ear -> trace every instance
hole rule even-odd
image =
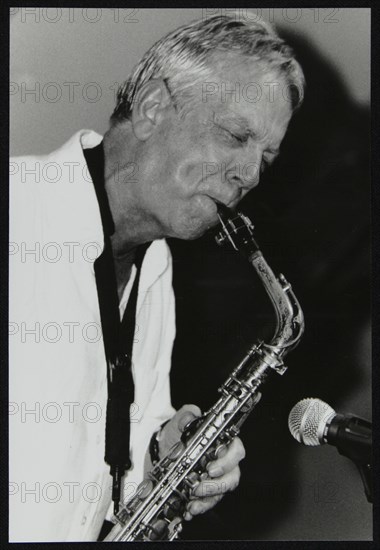
[[[157,126],[161,123],[167,112],[168,108],[172,106],[172,101],[169,92],[162,79],[152,79],[145,84],[141,89],[138,94],[135,101],[132,112],[132,126],[135,136],[140,140],[144,141],[150,137]]]

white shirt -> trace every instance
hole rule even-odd
[[[31,156],[11,159],[10,212],[10,534],[10,542],[85,541],[96,540],[111,501],[111,478],[108,465],[104,462],[105,442],[105,418],[107,394],[106,364],[93,262],[103,252],[103,232],[98,203],[82,149],[97,146],[103,137],[92,131],[82,129],[62,147],[49,155],[37,157]],[[133,374],[135,385],[135,402],[131,407],[131,469],[124,479],[124,498],[131,496],[142,479],[144,458],[152,433],[175,412],[170,401],[169,373],[175,329],[174,295],[172,288],[172,262],[169,248],[164,240],[156,240],[149,248],[142,263],[136,314],[136,326],[133,353]],[[120,303],[120,315],[124,311],[136,272],[134,266]]]

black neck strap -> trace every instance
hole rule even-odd
[[[139,246],[135,253],[135,263],[137,271],[123,318],[120,324],[119,303],[116,277],[110,237],[115,231],[104,183],[104,151],[102,143],[95,148],[83,150],[98,199],[104,234],[104,250],[94,265],[107,364],[108,398],[107,403],[105,449],[105,460],[110,466],[110,472],[113,477],[112,497],[116,515],[119,506],[121,487],[121,480],[126,470],[130,468],[131,464],[129,452],[130,440],[130,424],[129,411],[134,399],[134,388],[132,372],[132,357],[138,289],[141,267],[145,253],[150,243]]]

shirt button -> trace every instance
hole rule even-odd
[[[85,524],[87,520],[87,516],[85,515],[84,515],[81,522],[81,525],[84,525]]]

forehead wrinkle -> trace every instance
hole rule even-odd
[[[237,113],[231,112],[215,113],[214,111],[214,118],[217,122],[218,120],[225,121],[229,121],[236,122],[242,125],[246,128],[249,133],[250,131],[248,121],[247,122],[246,118],[239,115]]]

